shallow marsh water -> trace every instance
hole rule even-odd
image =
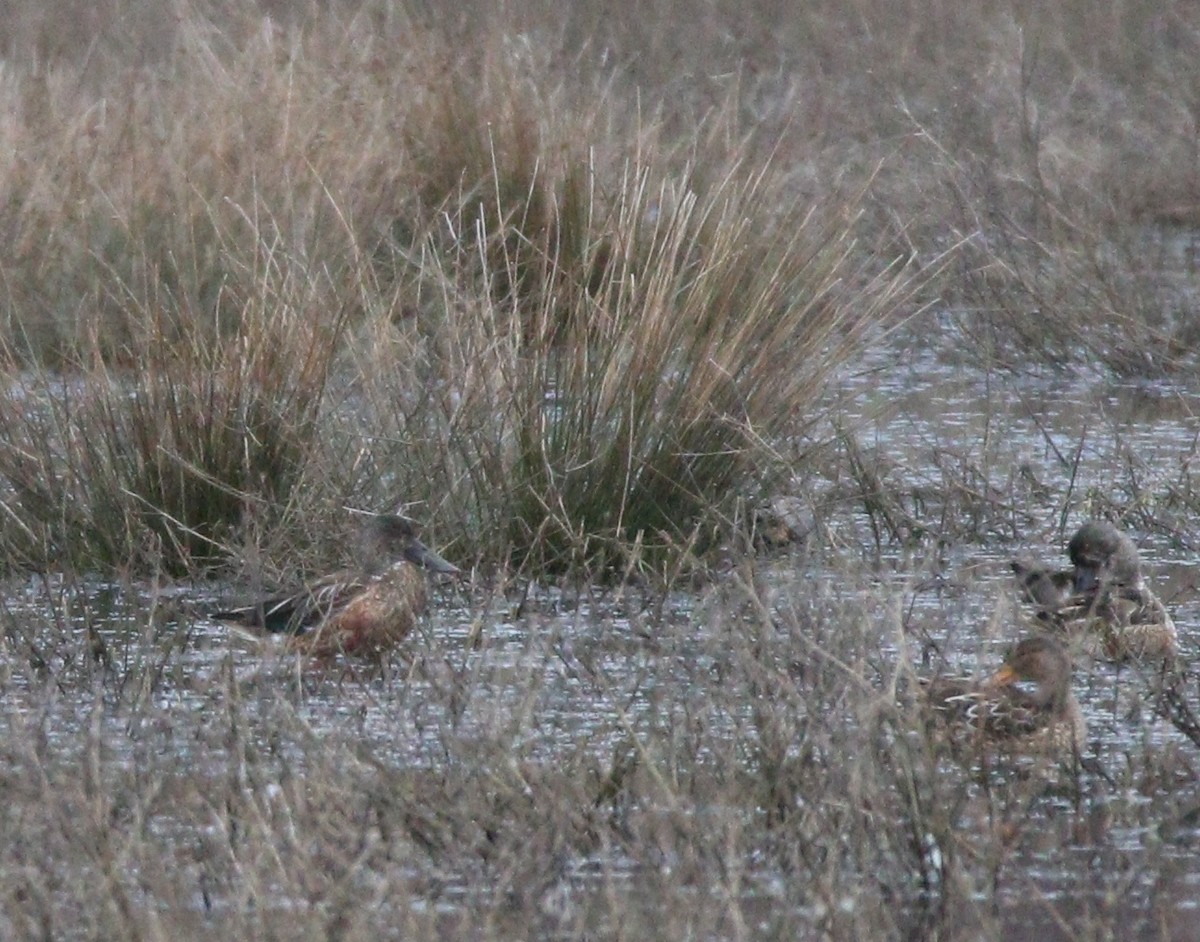
[[[857,793],[862,759],[844,754],[892,685],[915,673],[991,671],[1019,631],[1007,564],[1016,554],[1063,560],[1064,539],[1082,518],[1113,505],[1145,509],[1133,522],[1152,580],[1174,611],[1186,657],[1200,644],[1195,510],[1174,502],[1195,453],[1200,393],[1164,384],[1113,386],[1079,380],[982,377],[928,355],[909,365],[892,362],[845,383],[837,403],[905,519],[924,532],[907,546],[885,537],[855,481],[829,481],[800,495],[811,503],[815,529],[804,547],[738,562],[709,586],[658,600],[627,592],[532,590],[524,600],[480,586],[438,590],[431,615],[382,674],[354,667],[304,672],[287,654],[243,641],[202,615],[223,590],[30,582],[8,586],[0,686],[9,829],[4,854],[24,882],[0,910],[3,934],[19,936],[32,908],[70,938],[104,936],[86,914],[96,878],[130,908],[128,918],[180,938],[253,929],[265,938],[314,913],[398,938],[445,932],[503,937],[535,914],[541,936],[610,936],[841,937],[886,926],[887,934],[1044,939],[1120,929],[1124,938],[1193,938],[1200,921],[1200,786],[1197,748],[1154,712],[1148,671],[1084,661],[1073,679],[1089,723],[1091,770],[1062,788],[974,779],[950,768],[920,786],[935,797],[953,780],[953,827],[906,865],[896,822],[879,822],[880,846],[833,849],[839,815],[860,828],[900,786]],[[828,791],[805,785],[775,813],[752,772],[771,759],[785,769],[823,763]],[[356,923],[338,907],[357,899],[376,907]],[[777,834],[762,823],[776,814],[800,823]]]

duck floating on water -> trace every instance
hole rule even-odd
[[[954,678],[934,678],[923,685],[927,705],[955,745],[980,747],[1015,754],[1069,757],[1078,756],[1086,743],[1086,723],[1070,687],[1071,661],[1063,645],[1049,636],[1034,636],[1021,641],[1011,651],[998,671],[983,681]]]
[[[335,573],[290,592],[274,595],[247,605],[214,613],[211,617],[265,634],[287,634],[289,648],[314,657],[330,657],[339,653],[378,657],[405,639],[426,607],[428,595],[425,571],[458,577],[460,570],[421,542],[410,519],[392,513],[370,516],[363,524],[357,549],[358,568]]]
[[[1118,661],[1130,658],[1162,658],[1175,656],[1178,645],[1176,627],[1166,607],[1146,584],[1137,547],[1129,537],[1109,522],[1094,520],[1081,525],[1067,545],[1073,569],[1057,570],[1034,563],[1013,562],[1012,566],[1023,595],[1036,607],[1039,619],[1072,633],[1082,633],[1097,643],[1105,656]]]

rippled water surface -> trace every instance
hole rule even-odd
[[[271,729],[282,714],[314,738],[351,739],[365,759],[393,769],[435,769],[483,749],[502,749],[548,766],[583,749],[608,762],[641,727],[678,728],[680,749],[688,747],[690,725],[702,723],[709,744],[751,722],[754,703],[714,699],[729,666],[728,633],[737,620],[727,585],[712,584],[659,601],[638,594],[534,589],[521,601],[514,592],[491,596],[484,586],[439,589],[430,617],[384,677],[353,666],[319,675],[300,670],[287,653],[244,640],[202,616],[230,588],[69,586],[38,579],[8,587],[2,708],[8,730],[42,737],[65,757],[84,751],[91,727],[133,775],[147,753],[172,755],[183,774],[214,779],[238,774],[239,756],[216,745],[231,736],[228,700],[233,689],[251,723],[238,733],[300,774],[313,759],[301,738],[274,739]],[[978,539],[914,540],[909,546],[879,534],[851,487],[808,493],[819,525],[811,545],[729,570],[729,584],[750,577],[764,603],[775,611],[850,612],[875,638],[863,661],[883,678],[903,659],[920,671],[992,671],[1018,631],[1007,563],[1017,554],[1061,561],[1068,531],[1118,489],[1122,507],[1144,505],[1146,519],[1177,523],[1135,531],[1154,585],[1174,611],[1185,656],[1200,644],[1196,514],[1169,506],[1196,453],[1200,394],[1166,383],[1114,385],[1080,379],[983,377],[927,355],[908,363],[894,359],[845,382],[837,411],[855,417],[856,440],[880,474],[905,497],[904,508],[934,534],[979,531]],[[1091,751],[1100,768],[1084,813],[1068,789],[1055,799],[1060,815],[1033,806],[1045,833],[1016,845],[991,884],[972,891],[1015,939],[1062,937],[1065,925],[1087,926],[1087,913],[1128,912],[1141,935],[1161,911],[1166,937],[1188,938],[1184,926],[1200,926],[1200,799],[1195,780],[1196,747],[1153,711],[1137,668],[1078,663],[1073,686],[1088,718]],[[64,621],[76,637],[89,629],[105,644],[113,675],[140,678],[144,691],[93,682],[43,684],[38,677],[86,677],[82,646],[57,651],[38,643],[38,632]],[[615,848],[570,862],[567,895],[613,879],[637,881],[640,867]],[[751,863],[743,888],[746,913],[768,912],[789,876]],[[996,827],[988,790],[980,786],[959,811],[964,833]],[[182,860],[209,839],[166,815],[154,819],[162,839],[178,842]],[[428,905],[449,915],[474,888],[451,881],[440,886]],[[1133,810],[1115,824],[1106,817],[1105,801]],[[1144,760],[1163,764],[1157,784],[1136,767]],[[191,906],[198,913],[218,905],[199,891]],[[803,640],[790,639],[799,661],[807,657]],[[826,901],[796,920],[818,919]]]

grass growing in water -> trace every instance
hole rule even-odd
[[[774,449],[783,438],[806,436],[822,416],[820,402],[827,380],[867,343],[898,322],[915,284],[903,271],[870,273],[855,260],[848,222],[836,215],[791,204],[759,174],[744,182],[734,166],[712,189],[696,192],[689,177],[672,178],[646,167],[630,167],[611,206],[594,194],[585,214],[594,222],[579,258],[606,260],[598,278],[590,265],[563,270],[556,257],[541,262],[551,273],[540,291],[493,297],[485,292],[463,293],[461,278],[473,255],[460,245],[457,268],[443,271],[441,329],[435,337],[408,336],[402,357],[420,358],[445,387],[440,411],[406,387],[409,376],[384,370],[377,361],[363,368],[382,382],[369,393],[398,440],[430,414],[445,416],[445,428],[405,437],[405,456],[417,468],[451,468],[447,477],[464,479],[472,511],[536,569],[661,564],[681,550],[706,549],[716,534],[726,533],[739,505],[758,501],[772,486]],[[523,257],[507,257],[511,276],[523,265]],[[492,217],[501,220],[517,216],[499,206]],[[486,241],[494,236],[480,225],[475,234]],[[528,243],[501,231],[494,238]]]
[[[666,555],[698,545],[770,480],[780,438],[799,452],[826,372],[909,310],[899,257],[926,264],[962,240],[960,280],[932,284],[964,305],[957,326],[982,360],[1011,342],[1014,363],[1124,361],[1123,339],[1164,350],[1187,326],[1125,305],[1106,279],[1143,262],[1109,252],[1107,210],[1119,226],[1141,193],[1194,193],[1194,122],[1184,95],[1198,62],[1181,13],[1136,3],[1020,10],[985,3],[814,3],[781,14],[777,5],[648,3],[458,7],[431,26],[414,7],[389,1],[312,5],[276,16],[218,0],[165,19],[139,1],[63,3],[5,9],[0,173],[6,351],[0,494],[4,567],[69,570],[7,585],[0,608],[0,782],[8,799],[0,840],[0,935],[97,938],[274,937],[601,937],[1000,937],[1038,917],[1083,936],[1165,930],[1174,888],[1187,883],[1195,793],[1191,743],[1160,742],[1129,672],[1094,692],[1103,776],[1064,796],[1019,778],[986,784],[943,766],[895,695],[906,679],[897,614],[914,603],[897,584],[928,586],[947,631],[904,619],[919,638],[971,648],[983,622],[955,607],[977,593],[960,562],[1022,537],[1054,546],[1049,522],[1081,512],[1073,486],[1004,484],[1021,398],[1040,417],[1043,397],[997,382],[993,435],[956,422],[938,439],[898,450],[843,423],[845,448],[805,479],[828,491],[828,563],[778,586],[749,559],[696,607],[663,617],[598,592],[566,618],[536,610],[523,622],[474,597],[470,632],[436,621],[385,677],[282,677],[242,659],[205,619],[134,582],[117,618],[70,568],[186,569],[217,540],[262,552],[264,570],[309,566],[301,548],[332,554],[342,504],[381,509],[408,500],[461,558],[517,555],[527,576],[553,568],[639,565],[667,571]],[[1184,448],[1168,462],[1121,447],[1122,425],[1045,429],[1048,447],[1099,440],[1094,507],[1186,538],[1197,487]],[[1097,889],[1030,901],[1030,880],[1055,867]],[[1023,58],[1011,39],[1037,34],[1055,55]],[[918,350],[948,333],[911,333]],[[1039,119],[1020,121],[1022,89]]]
[[[345,503],[385,510],[405,502],[463,534],[462,551],[492,561],[513,557],[537,571],[662,568],[728,533],[742,503],[756,503],[772,485],[775,449],[812,429],[826,380],[909,312],[916,282],[900,267],[858,252],[854,236],[860,199],[801,200],[788,177],[750,141],[721,138],[729,118],[717,113],[689,151],[664,143],[662,122],[625,120],[609,98],[579,111],[565,88],[529,97],[546,63],[536,49],[514,38],[496,38],[476,67],[414,72],[430,53],[419,48],[389,70],[351,42],[360,26],[333,20],[285,44],[282,32],[234,17],[225,36],[189,20],[164,63],[172,80],[161,87],[135,86],[127,110],[94,112],[84,91],[53,84],[17,114],[33,130],[22,154],[46,163],[41,181],[12,170],[8,185],[26,197],[7,209],[19,231],[46,233],[26,265],[12,271],[7,352],[12,393],[1,413],[0,475],[9,481],[13,554],[31,562],[116,567],[163,564],[176,573],[282,521],[329,521]],[[346,96],[360,102],[411,101],[402,123],[381,122],[378,110],[341,107]],[[32,303],[37,270],[62,270],[41,304]],[[252,85],[271,107],[248,109],[245,90]],[[434,50],[445,48],[439,32],[417,28]],[[209,130],[214,111],[243,117]],[[86,175],[68,157],[82,147],[88,155]],[[210,84],[204,108],[187,89]]]

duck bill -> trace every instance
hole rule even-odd
[[[1078,567],[1075,573],[1073,589],[1074,593],[1078,595],[1088,594],[1095,591],[1099,584],[1098,574],[1096,568],[1086,567]]]
[[[1018,675],[1010,665],[1003,665],[990,679],[989,684],[994,687],[1005,687],[1013,685],[1018,679]]]
[[[407,549],[405,555],[410,561],[433,572],[448,575],[459,575],[461,570],[419,541],[414,539]]]

